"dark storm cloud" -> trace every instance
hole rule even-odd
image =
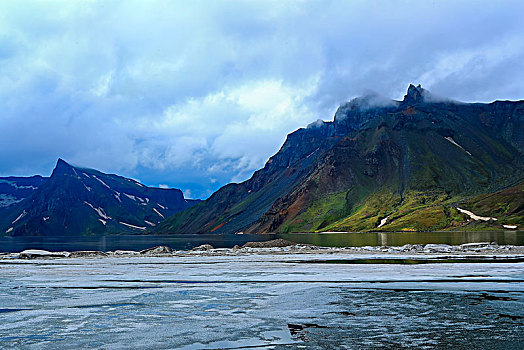
[[[339,104],[369,89],[399,100],[410,82],[419,83],[438,95],[464,101],[490,101],[496,99],[523,99],[524,89],[524,23],[521,19],[524,7],[521,2],[453,1],[426,2],[414,1],[314,1],[304,2],[232,1],[213,2],[133,1],[39,1],[9,2],[0,2],[0,174],[49,173],[57,157],[63,157],[73,163],[134,177],[151,185],[167,184],[191,191],[192,196],[205,196],[224,183],[245,179],[279,148],[287,133],[318,119],[329,120]]]

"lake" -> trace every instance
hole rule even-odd
[[[166,245],[176,250],[186,250],[202,244],[210,244],[217,248],[231,248],[235,245],[242,245],[250,241],[263,241],[280,238],[303,244],[312,244],[320,246],[342,247],[349,246],[401,246],[405,244],[425,244],[432,243],[456,245],[465,243],[484,242],[496,242],[501,245],[524,245],[524,231],[480,231],[476,232],[415,232],[361,233],[306,233],[284,234],[246,234],[242,235],[192,234],[152,235],[123,235],[101,236],[65,237],[60,236],[42,237],[0,237],[0,252],[19,252],[25,249],[42,249],[52,251],[62,251],[91,250],[107,251],[120,249],[137,251],[160,245]]]
[[[524,263],[442,263],[409,265],[372,263],[356,264],[317,263],[322,259],[347,259],[348,255],[326,254],[272,256],[255,254],[234,256],[147,257],[88,259],[14,260],[0,260],[0,343],[2,348],[54,349],[148,349],[378,349],[521,349],[524,341]]]

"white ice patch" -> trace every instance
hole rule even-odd
[[[43,221],[45,222],[49,220],[50,218],[48,215],[47,217],[43,217]]]
[[[12,223],[13,224],[20,220],[22,218],[28,213],[24,210]]]
[[[456,146],[460,148],[469,155],[471,156],[471,153],[466,150],[460,145],[456,142],[455,142],[453,138],[449,137],[445,137],[446,141],[447,140]]]
[[[121,199],[120,198],[120,194],[121,196],[120,192],[115,191],[115,194],[114,195],[117,200],[121,203],[122,203]]]
[[[84,173],[82,173],[85,177],[90,178],[90,176],[88,174]]]
[[[127,226],[131,228],[142,230],[146,230],[146,227],[141,227],[130,224],[124,222],[120,222],[120,224]]]
[[[516,225],[501,225],[505,228],[508,229],[517,229],[518,226]]]
[[[107,221],[102,219],[97,219],[105,226],[106,225]]]
[[[109,189],[111,189],[106,183],[94,175],[92,176],[97,180],[103,185]]]
[[[162,209],[166,210],[167,208],[158,203],[156,204]]]
[[[315,150],[305,157],[308,158],[314,154],[319,148],[316,148]]]
[[[156,208],[153,208],[153,209],[155,212],[156,213],[163,218],[165,218],[165,216],[159,212]]]
[[[484,217],[476,215],[470,211],[463,209],[457,207],[457,210],[469,216],[470,216],[471,219],[478,221],[478,220],[485,221],[494,220],[492,221],[497,221],[497,219],[492,217]]]
[[[156,226],[156,224],[146,220],[144,220],[145,223],[151,226]]]
[[[84,184],[83,184],[86,189],[90,192],[91,191],[91,187],[89,187]]]
[[[14,228],[12,227],[11,227],[7,229],[6,232],[7,233],[8,233],[12,232]]]
[[[91,204],[86,201],[83,202],[90,207],[97,212],[97,213],[102,219],[109,220],[112,218],[108,216],[107,216],[104,211],[103,208],[96,208]]]
[[[141,187],[144,187],[144,185],[143,185],[137,181],[132,179],[127,179],[127,181],[131,182]]]
[[[387,221],[389,218],[389,216],[386,217],[382,219],[381,220],[380,224],[376,227],[379,228],[383,226],[387,223]]]
[[[124,193],[123,193],[124,195],[134,201],[136,201],[136,197],[135,196]]]

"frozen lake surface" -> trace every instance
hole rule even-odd
[[[98,348],[119,349],[142,348],[167,349],[231,349],[242,348],[287,349],[303,348],[314,349],[437,348],[470,349],[524,349],[524,263],[498,263],[364,264],[342,263],[349,258],[363,259],[362,255],[351,257],[334,254],[290,255],[255,255],[238,256],[136,257],[92,259],[0,260],[0,348]]]

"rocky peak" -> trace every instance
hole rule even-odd
[[[365,96],[355,98],[348,102],[341,105],[337,110],[334,117],[335,133],[344,134],[352,130],[358,130],[362,125],[362,124],[371,119],[376,115],[383,112],[396,109],[400,103],[387,98],[386,98],[374,92],[368,92]]]
[[[65,161],[63,159],[59,158],[53,171],[51,176],[63,175],[68,173],[72,173],[73,171],[73,167]]]
[[[420,84],[416,86],[412,84],[410,84],[408,88],[407,92],[403,99],[402,104],[409,105],[411,105],[424,102],[424,99],[427,94],[427,90],[423,89]]]

